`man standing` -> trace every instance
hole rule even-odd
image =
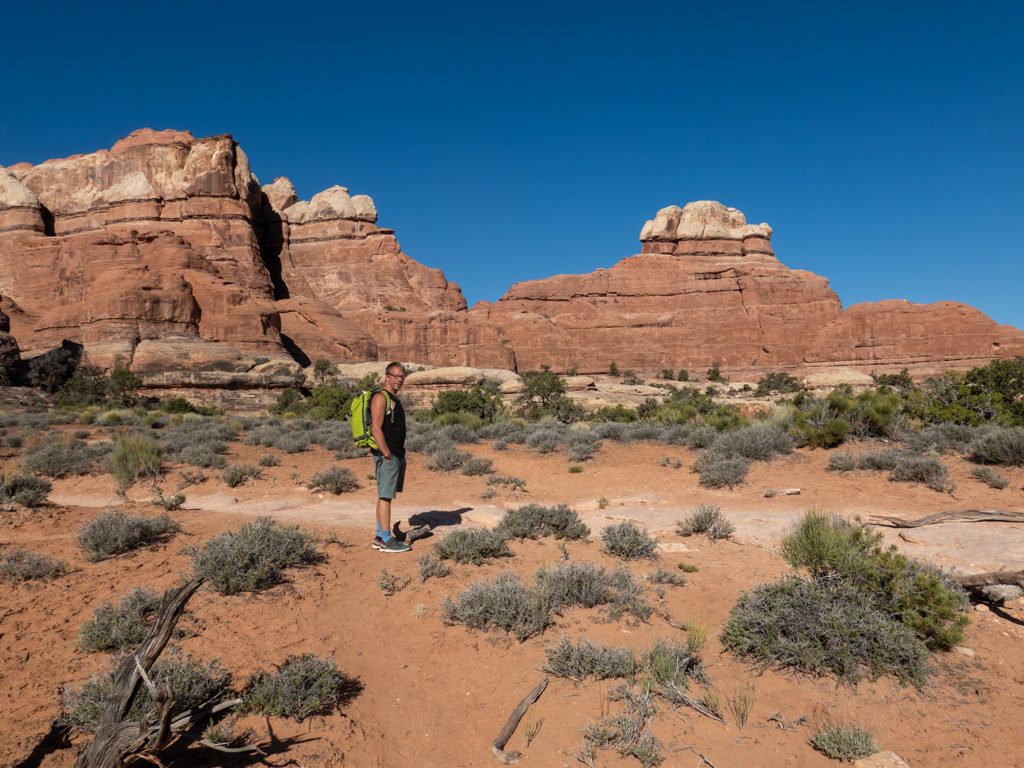
[[[405,449],[406,425],[404,409],[396,394],[405,382],[406,368],[400,362],[392,362],[387,365],[383,390],[373,395],[370,405],[371,417],[371,435],[378,448],[371,451],[374,457],[378,499],[376,511],[377,531],[372,547],[384,553],[408,552],[412,547],[393,538],[391,531],[391,501],[403,490],[406,467]]]

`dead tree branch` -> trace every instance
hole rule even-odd
[[[897,528],[912,528],[948,522],[1024,522],[1024,513],[1004,510],[986,510],[964,509],[936,513],[917,520],[909,521],[897,517],[882,515],[872,515],[872,522],[883,521]]]
[[[504,751],[504,747],[513,734],[520,721],[527,711],[540,696],[548,685],[548,678],[544,678],[519,704],[511,714],[503,729],[492,743],[492,752],[500,763],[507,764],[517,763],[521,753],[514,750]]]

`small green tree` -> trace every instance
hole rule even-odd
[[[111,372],[108,387],[111,400],[125,407],[133,407],[139,402],[139,391],[143,384],[142,379],[136,374],[126,369],[117,368]]]
[[[326,358],[321,358],[314,361],[313,378],[317,385],[324,385],[330,380],[339,376],[339,370],[333,362]]]
[[[609,375],[614,377],[618,377],[620,373],[616,361],[612,360],[609,366]]]
[[[707,372],[707,378],[709,381],[721,383],[726,383],[730,380],[720,372],[720,362],[714,362]]]

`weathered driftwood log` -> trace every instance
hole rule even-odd
[[[764,495],[767,498],[772,498],[780,496],[799,495],[801,494],[801,489],[797,488],[789,488],[787,489],[775,489],[766,491]]]
[[[872,515],[872,522],[883,521],[895,527],[904,528],[913,528],[947,522],[1024,522],[1024,513],[1004,510],[987,510],[965,509],[936,513],[917,520],[910,521],[895,517],[883,515]]]
[[[168,642],[175,626],[188,601],[204,582],[204,577],[197,577],[180,588],[166,591],[154,624],[143,643],[124,659],[114,673],[111,692],[106,700],[95,737],[76,762],[76,768],[118,768],[138,755],[151,754],[165,746],[170,732],[169,726],[173,695],[168,699],[162,695],[157,704],[159,723],[155,733],[144,723],[125,720],[144,674],[152,666]]]
[[[952,574],[963,589],[979,589],[986,586],[1003,585],[1014,585],[1024,589],[1024,570],[1015,572],[1009,571],[1001,571],[976,574]]]
[[[510,716],[503,729],[492,743],[492,752],[500,763],[507,764],[517,763],[521,753],[515,750],[503,751],[504,747],[515,731],[520,721],[527,711],[540,696],[548,685],[548,678],[544,678],[519,704]]]

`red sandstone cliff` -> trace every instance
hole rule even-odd
[[[414,360],[439,366],[604,371],[613,358],[624,369],[701,368],[717,361],[730,368],[788,369],[842,364],[868,368],[919,363],[962,368],[996,357],[1024,354],[1024,331],[997,324],[976,309],[949,301],[925,306],[898,300],[843,308],[825,278],[784,266],[774,255],[768,224],[749,225],[740,211],[707,201],[665,208],[642,228],[640,253],[587,275],[566,275],[516,284],[496,303],[481,302],[469,309],[458,285],[403,253],[392,230],[378,227],[374,200],[336,185],[302,202],[286,177],[261,187],[244,152],[228,134],[197,140],[188,132],[143,130],[97,153],[0,169],[0,347],[7,362],[57,347],[64,338],[84,344],[90,361],[106,367],[128,366],[146,375],[153,386],[283,386],[302,379],[297,366],[259,367],[255,356],[306,364],[322,356],[341,362],[382,359]]]

